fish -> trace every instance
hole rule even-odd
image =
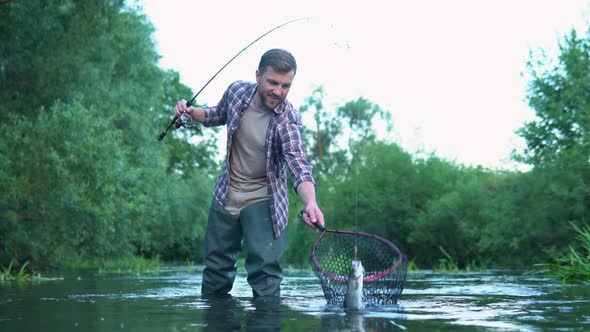
[[[362,310],[364,306],[362,297],[363,293],[363,280],[365,271],[360,260],[353,259],[351,263],[350,271],[347,283],[347,289],[344,301],[344,307],[349,310],[354,310],[358,311]]]

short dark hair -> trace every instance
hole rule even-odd
[[[259,65],[258,70],[262,75],[269,66],[276,71],[280,73],[287,73],[292,70],[295,74],[297,70],[296,60],[293,55],[289,52],[285,50],[281,49],[271,49],[264,53],[261,58]]]

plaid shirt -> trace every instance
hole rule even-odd
[[[304,181],[309,181],[315,184],[312,174],[312,167],[308,162],[303,149],[300,131],[301,124],[299,112],[286,100],[275,108],[266,135],[266,164],[267,187],[274,233],[275,238],[279,238],[287,226],[288,220],[288,199],[287,180],[285,169],[287,165],[292,175],[295,188]],[[238,81],[231,84],[216,107],[204,107],[205,115],[203,125],[207,127],[223,125],[227,125],[227,154],[222,171],[217,180],[213,193],[215,198],[224,207],[228,199],[230,166],[229,158],[233,136],[239,125],[241,118],[251,101],[258,87],[257,83]]]

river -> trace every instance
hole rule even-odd
[[[55,280],[26,282],[0,282],[0,331],[257,331],[590,331],[590,283],[576,284],[564,284],[550,277],[511,271],[491,271],[467,273],[437,273],[429,271],[408,273],[406,286],[396,306],[366,308],[362,313],[348,313],[341,309],[328,307],[318,281],[310,271],[286,270],[280,302],[253,301],[243,270],[239,274],[230,296],[221,300],[200,297],[201,270],[179,266],[162,268],[159,273],[137,274],[111,274],[91,272],[70,272],[57,274]]]

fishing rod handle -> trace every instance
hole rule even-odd
[[[171,122],[166,129],[164,129],[160,135],[158,137],[158,141],[162,141],[162,140],[166,135],[168,131],[171,127],[171,126],[175,124],[175,123],[178,118],[176,115],[172,120]]]
[[[163,130],[165,131],[161,131],[163,132],[157,137],[158,141],[162,141],[162,139],[166,136],[167,132],[167,130]]]

